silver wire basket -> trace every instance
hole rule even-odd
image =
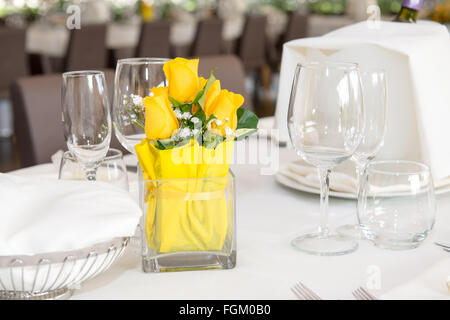
[[[122,255],[129,242],[129,238],[116,238],[111,241],[95,245],[91,247],[74,251],[43,254],[39,254],[28,256],[0,256],[0,299],[15,300],[31,300],[60,299],[69,298],[72,294],[74,290],[80,287],[81,283],[96,276],[105,271]]]

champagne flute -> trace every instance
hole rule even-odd
[[[83,167],[87,180],[96,180],[96,173],[98,166],[107,153],[109,148],[111,133],[111,120],[109,108],[109,102],[104,73],[100,71],[75,71],[63,73],[62,98],[62,106],[64,130],[66,141],[68,148],[78,160]]]
[[[115,82],[113,108],[113,118],[116,136],[125,149],[135,154],[134,146],[139,143],[145,136],[144,128],[145,126],[145,111],[141,100],[146,96],[151,95],[150,90],[154,87],[167,86],[167,81],[164,74],[163,68],[164,64],[169,59],[155,58],[130,58],[118,60],[115,76]]]
[[[352,159],[356,162],[356,170],[358,193],[361,186],[361,178],[364,172],[365,168],[374,158],[383,146],[386,129],[386,75],[384,70],[373,68],[375,69],[362,70],[361,75],[365,112],[365,133],[361,143],[353,155]],[[360,240],[364,237],[358,224],[349,224],[338,227],[336,231],[340,234]]]
[[[355,251],[358,246],[357,242],[350,238],[331,232],[328,223],[328,211],[329,175],[332,168],[351,157],[361,142],[363,135],[364,119],[362,89],[358,64],[352,63],[322,62],[313,62],[303,65],[297,65],[292,88],[287,119],[290,139],[294,148],[300,157],[308,163],[317,167],[321,186],[320,205],[321,209],[320,226],[317,232],[301,235],[293,240],[292,244],[296,249],[309,254],[325,256],[343,255]]]

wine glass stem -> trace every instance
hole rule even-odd
[[[319,232],[323,237],[327,237],[329,232],[328,221],[328,209],[329,187],[329,181],[330,169],[326,168],[319,168],[320,190],[321,194],[320,199],[320,223]]]
[[[98,166],[93,166],[95,167],[86,167],[85,170],[86,179],[89,181],[96,181],[97,167]]]
[[[357,199],[359,199],[359,195],[361,191],[361,187],[365,168],[369,162],[370,161],[363,161],[365,162],[359,161],[358,161],[356,165],[356,171],[357,191]],[[359,226],[358,210],[359,210],[360,201],[357,201],[356,205],[357,209],[357,214],[356,216],[357,220],[356,225]]]

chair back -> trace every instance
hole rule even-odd
[[[8,98],[9,94],[9,88],[15,79],[24,76],[28,74],[27,60],[25,48],[25,30],[5,27],[0,27],[0,41],[1,45],[0,54],[0,98]]]
[[[170,49],[170,34],[171,26],[169,21],[156,21],[154,22],[142,23],[141,28],[140,36],[136,50],[136,57],[151,57],[166,58],[170,58],[171,54]]]
[[[201,20],[198,24],[196,34],[192,47],[191,52],[191,56],[198,57],[203,56],[216,55],[220,55],[223,51],[223,40],[222,36],[223,24],[222,20],[215,18]]]
[[[106,24],[96,24],[94,25],[86,25],[81,27],[81,29],[75,29],[71,30],[69,43],[65,63],[65,71],[85,70],[92,69],[101,69],[106,67],[107,60],[106,37]]]
[[[219,56],[213,56],[201,57],[199,65],[199,75],[205,78],[209,77],[211,70],[215,67],[216,69],[214,73],[217,79],[220,79],[222,89],[226,89],[239,94],[243,95],[245,101],[243,107],[253,110],[252,100],[246,89],[245,80],[245,73],[243,65],[240,59],[234,55],[221,55]]]
[[[260,15],[258,16],[247,16],[242,35],[238,43],[237,54],[241,59],[244,65],[247,70],[260,67],[265,64],[266,60],[265,48],[266,34],[265,32],[266,28],[267,20],[265,16]]]
[[[291,13],[286,30],[282,38],[283,43],[293,40],[303,38],[307,36],[308,26],[308,15],[297,13]]]
[[[22,78],[15,81],[11,88],[11,97],[13,105],[15,130],[19,154],[22,167],[32,166],[38,164],[50,162],[52,154],[61,149],[67,150],[62,120],[61,101],[62,74],[54,74],[50,75],[37,76]],[[114,74],[114,70],[106,70],[105,73],[110,99],[112,101]],[[124,152],[125,151],[115,137],[113,129],[111,140],[111,147],[118,148]]]

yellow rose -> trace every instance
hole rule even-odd
[[[239,94],[236,94],[227,90],[221,90],[217,97],[214,100],[205,112],[207,116],[212,114],[216,116],[219,121],[219,125],[217,122],[213,123],[212,128],[219,131],[220,134],[224,136],[229,134],[230,129],[233,133],[236,129],[237,125],[237,111],[239,107],[243,105],[244,100],[243,96]]]
[[[163,87],[161,88],[153,88],[152,92],[155,96],[143,98],[143,102],[145,107],[145,132],[148,139],[153,140],[169,138],[175,130],[179,128],[179,124],[168,99],[168,87]]]
[[[220,81],[219,80],[215,80],[209,88],[207,92],[205,93],[205,97],[204,110],[207,115],[211,114],[212,107],[213,107],[221,91]]]
[[[179,102],[181,103],[192,102],[200,89],[200,81],[198,75],[198,67],[199,59],[194,59],[190,60],[182,58],[176,58],[165,63],[163,69],[168,81],[168,88],[169,95]]]

